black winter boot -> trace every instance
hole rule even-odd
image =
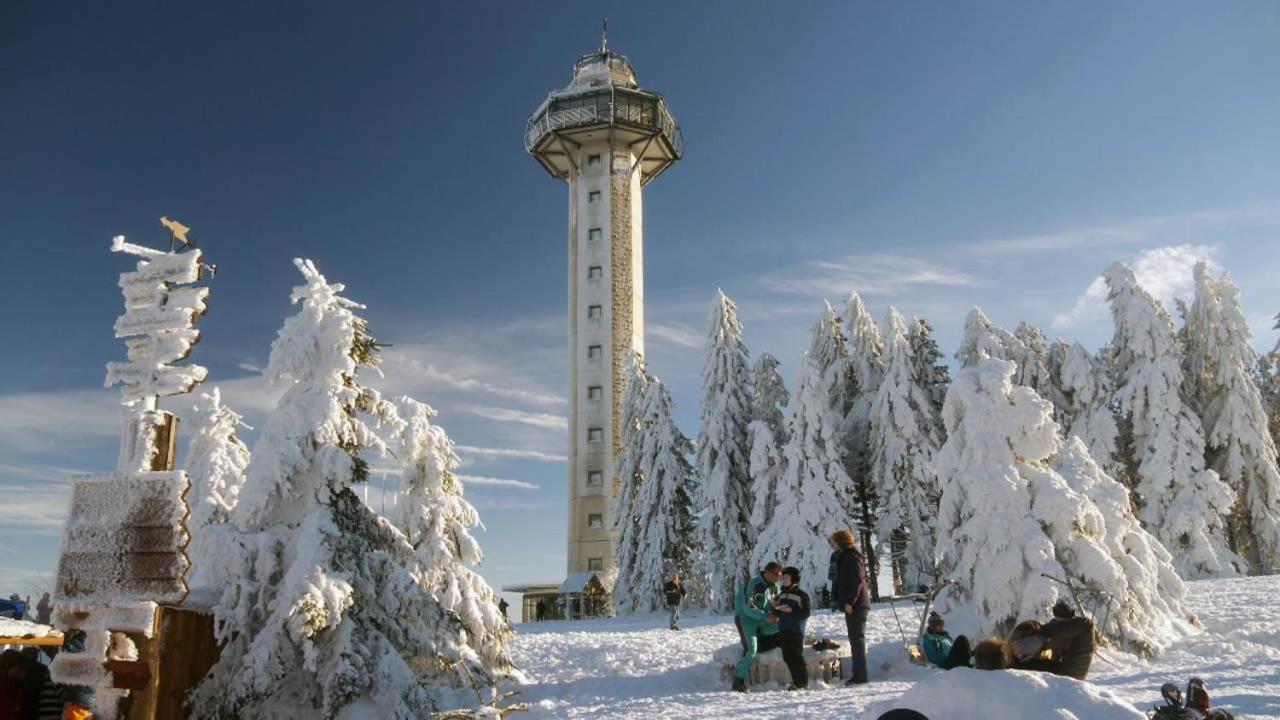
[[[749,692],[745,679],[735,677],[732,686],[732,691],[743,693]]]

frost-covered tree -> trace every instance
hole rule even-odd
[[[700,550],[695,559],[693,574],[696,603],[716,611],[732,610],[735,587],[749,579],[751,496],[750,452],[748,434],[752,410],[752,376],[735,303],[719,290],[708,315],[701,409],[701,421],[697,449],[697,467],[699,480],[697,542]]]
[[[785,386],[779,368],[781,363],[770,353],[761,353],[757,358],[752,370],[753,378],[752,384],[753,394],[752,421],[766,421],[776,442],[785,443],[785,415],[789,400],[789,394]]]
[[[950,372],[948,366],[941,363],[942,353],[933,335],[932,325],[923,318],[913,317],[908,336],[914,369],[912,374],[919,379],[920,385],[925,389],[931,410],[930,416],[935,425],[938,437],[945,439],[945,429],[942,419],[942,410],[950,383]]]
[[[884,327],[885,371],[870,414],[870,474],[881,502],[878,530],[881,542],[888,542],[893,553],[894,573],[898,591],[932,583],[934,576],[935,521],[939,494],[937,482],[932,465],[943,440],[936,423],[926,383],[929,379],[918,375],[905,320],[895,308],[890,307]]]
[[[1280,572],[1280,470],[1277,466],[1277,451],[1268,429],[1268,419],[1261,392],[1252,374],[1258,358],[1252,346],[1252,333],[1240,306],[1238,288],[1226,273],[1214,280],[1204,262],[1195,265],[1196,296],[1187,313],[1184,335],[1186,341],[1185,388],[1193,403],[1201,410],[1206,438],[1208,466],[1236,493],[1236,503],[1227,524],[1232,549],[1248,561],[1251,572],[1266,574]]]
[[[1235,501],[1235,493],[1211,470],[1205,468],[1204,438],[1200,420],[1182,398],[1183,373],[1180,362],[1181,352],[1170,317],[1163,307],[1139,284],[1131,268],[1118,262],[1104,273],[1114,325],[1112,374],[1121,423],[1121,436],[1129,440],[1121,450],[1128,472],[1127,480],[1142,523],[1172,552],[1179,573],[1186,579],[1230,575],[1242,571],[1246,563],[1228,547],[1227,520]]]
[[[1104,592],[1112,611],[1098,618],[1101,630],[1136,648],[1151,652],[1166,643],[1175,618],[1169,603],[1179,599],[1159,598],[1161,572],[1169,572],[1156,555],[1129,555],[1123,542],[1139,540],[1135,553],[1152,550],[1147,537],[1131,534],[1135,527],[1116,521],[1119,546],[1110,546],[1108,519],[1090,499],[1044,462],[1061,448],[1052,404],[1027,387],[1013,383],[1016,366],[1008,360],[985,359],[960,371],[944,405],[948,439],[936,461],[942,488],[937,555],[943,574],[959,583],[950,602],[968,606],[988,622],[983,631],[1006,632],[1020,619],[1045,616],[1054,601],[1073,596],[1065,584]],[[1082,487],[1102,480],[1072,465],[1073,480]],[[1127,617],[1140,621],[1131,627],[1122,627]]]
[[[856,519],[862,551],[868,562],[869,581],[873,597],[878,597],[878,554],[873,541],[877,533],[881,499],[871,468],[871,441],[873,405],[885,371],[884,348],[879,329],[857,293],[852,291],[846,302],[842,320],[848,349],[847,367],[845,377],[845,469],[851,483],[852,501],[849,505],[850,514]]]
[[[627,508],[620,504],[616,521],[620,536],[617,551],[619,574],[612,593],[614,606],[621,613],[654,611],[663,606],[662,585],[671,572],[689,575],[694,539],[693,499],[697,494],[694,470],[688,459],[693,444],[677,428],[672,417],[673,403],[664,383],[648,375],[641,410],[635,414],[634,426],[623,431],[640,434],[638,455],[626,453],[618,459],[617,473],[630,472],[634,491]]]
[[[757,538],[772,517],[776,500],[776,484],[782,468],[782,448],[786,443],[785,415],[789,397],[780,373],[778,359],[767,353],[761,353],[753,368],[753,401],[752,422],[748,427],[752,506],[750,522],[752,539]]]
[[[218,562],[215,534],[209,529],[226,522],[236,504],[251,452],[236,434],[238,427],[244,427],[242,416],[222,404],[219,388],[214,388],[211,392],[201,394],[192,408],[190,419],[193,430],[184,466],[191,485],[187,495],[190,514],[187,523],[190,540],[186,552],[191,562],[187,583],[196,592],[213,589],[217,583],[215,567]]]
[[[642,557],[638,551],[639,535],[643,513],[637,504],[638,492],[644,480],[643,469],[645,445],[647,434],[645,398],[652,378],[646,371],[642,356],[633,354],[628,365],[628,376],[620,411],[619,446],[616,451],[614,473],[617,489],[610,515],[610,521],[615,537],[617,571],[612,591],[614,608],[619,610],[622,606],[616,598],[631,598],[630,580],[636,573],[636,565]]]
[[[473,568],[483,561],[483,553],[479,543],[471,534],[472,528],[481,527],[479,514],[463,495],[463,486],[456,472],[459,460],[453,449],[453,442],[442,427],[432,422],[435,410],[406,396],[394,400],[404,427],[395,437],[394,448],[402,469],[395,521],[412,547],[417,561],[410,570],[420,585],[433,593],[446,611],[461,620],[468,643],[488,668],[498,672],[510,671],[512,663],[506,647],[511,629],[499,611],[497,594]],[[455,632],[450,616],[450,625],[439,630],[443,632]]]
[[[309,261],[296,260],[306,282],[293,290],[292,300],[302,308],[284,324],[272,346],[266,377],[286,388],[254,448],[238,502],[220,540],[227,580],[215,612],[216,635],[224,644],[220,658],[195,693],[191,706],[198,717],[270,719],[304,716],[333,718],[358,701],[373,703],[382,718],[426,717],[438,708],[443,688],[492,685],[497,671],[470,646],[465,623],[415,578],[418,565],[413,545],[392,523],[372,512],[352,490],[368,478],[364,453],[384,453],[387,449],[367,417],[398,431],[395,409],[375,391],[360,384],[358,371],[376,365],[378,345],[356,312],[361,306],[341,296],[343,285],[328,283]]]
[[[829,303],[813,329],[811,346],[801,361],[788,418],[788,440],[784,452],[784,472],[777,484],[775,514],[758,539],[753,555],[753,569],[772,560],[798,567],[808,587],[819,588],[825,586],[830,552],[827,539],[834,531],[853,527],[852,519],[841,498],[846,497],[850,482],[844,468],[843,382],[843,337],[835,314]]]
[[[1110,377],[1106,363],[1092,355],[1079,343],[1074,343],[1067,349],[1059,370],[1059,382],[1068,400],[1067,416],[1071,419],[1069,425],[1063,425],[1067,437],[1079,437],[1084,443],[1092,456],[1110,477],[1123,477],[1125,467],[1117,458],[1118,431]]]
[[[748,435],[751,451],[749,468],[752,480],[751,490],[753,501],[750,519],[750,537],[754,540],[758,538],[772,519],[777,501],[776,493],[777,483],[783,469],[783,455],[769,422],[762,420],[755,420],[748,427]]]
[[[1049,368],[1047,360],[1048,347],[1044,334],[1036,327],[1024,321],[1012,334],[991,322],[980,308],[974,308],[966,318],[964,339],[957,357],[964,366],[974,365],[984,357],[1010,360],[1018,367],[1013,382],[1031,388],[1054,404],[1056,414],[1060,420],[1068,405]]]
[[[1093,459],[1081,438],[1073,435],[1052,459],[1053,470],[1063,478],[1072,491],[1092,502],[1101,515],[1105,531],[1105,546],[1115,567],[1102,563],[1092,567],[1084,578],[1089,584],[1081,596],[1104,635],[1120,641],[1123,646],[1141,655],[1155,654],[1164,648],[1169,640],[1188,631],[1188,613],[1184,604],[1185,586],[1175,570],[1170,553],[1155,537],[1142,528],[1132,509],[1127,489],[1108,475]],[[1053,525],[1058,532],[1073,532],[1060,522]]]

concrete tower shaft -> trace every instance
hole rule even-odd
[[[611,512],[616,484],[613,468],[627,364],[632,353],[644,351],[642,187],[680,159],[683,149],[679,128],[659,94],[638,87],[630,61],[608,49],[606,42],[598,52],[585,55],[575,64],[573,80],[568,87],[551,93],[529,120],[525,134],[525,149],[553,176],[569,184],[568,260],[570,404],[568,458],[568,573],[602,570],[612,566]]]

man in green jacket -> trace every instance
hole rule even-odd
[[[743,647],[743,656],[737,664],[732,689],[738,692],[747,692],[746,680],[759,652],[766,652],[779,646],[778,627],[778,618],[772,607],[777,592],[776,585],[781,575],[782,567],[778,562],[771,562],[766,565],[761,574],[739,587],[735,595],[735,621]]]

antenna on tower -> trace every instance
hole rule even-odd
[[[604,17],[602,25],[602,36],[601,55],[608,55],[607,34],[607,17]]]

